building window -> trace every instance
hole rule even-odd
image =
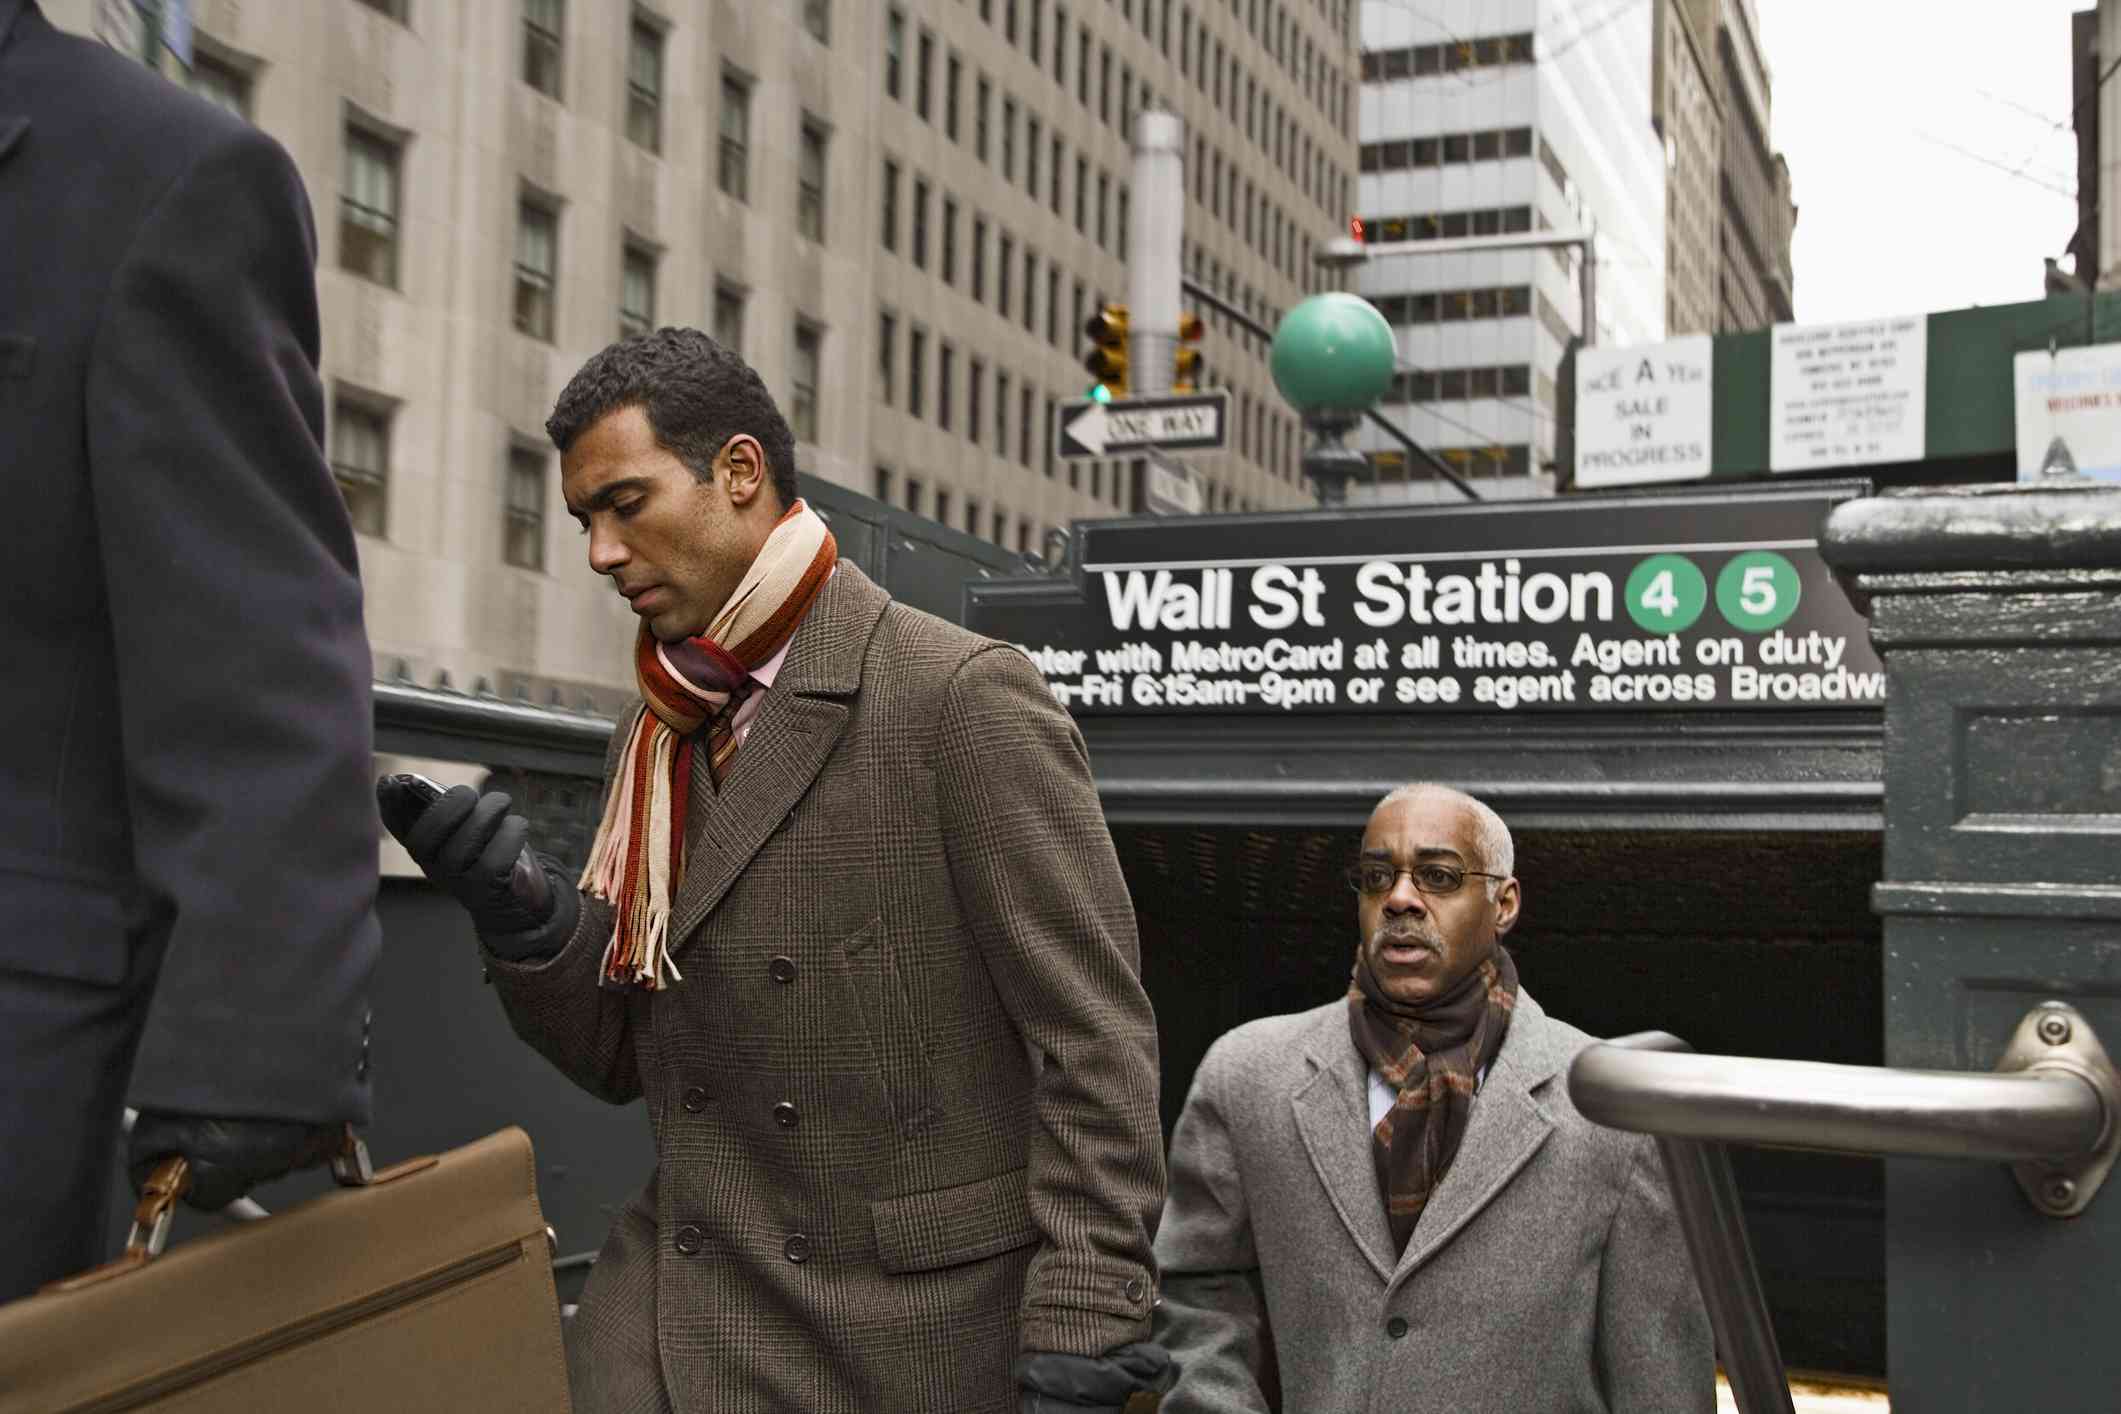
[[[748,200],[748,140],[751,92],[749,82],[735,75],[725,73],[722,79],[718,160],[718,185],[721,192],[740,201]]]
[[[976,81],[974,128],[975,157],[983,164],[989,160],[989,119],[992,95],[991,83],[984,75]]]
[[[516,245],[514,291],[514,327],[521,333],[549,342],[553,337],[556,261],[557,215],[550,207],[528,199],[519,201],[519,221]]]
[[[874,499],[887,505],[891,503],[893,476],[889,468],[880,465],[874,468],[873,493]]]
[[[931,83],[934,40],[933,34],[924,28],[918,35],[917,62],[915,77],[915,114],[924,122],[930,120],[931,106]]]
[[[1011,379],[1009,374],[997,368],[996,377],[994,411],[994,449],[998,455],[1006,457],[1008,452],[1007,413],[1011,388]]]
[[[1062,208],[1062,182],[1064,162],[1064,144],[1061,136],[1055,135],[1051,141],[1050,165],[1048,175],[1049,208],[1054,215],[1060,215]]]
[[[905,506],[908,511],[917,515],[921,512],[922,504],[923,483],[917,478],[909,476],[905,478]]]
[[[656,255],[651,251],[628,241],[623,250],[619,326],[621,338],[647,333],[654,327]]]
[[[248,121],[251,115],[251,79],[246,73],[201,51],[195,53],[193,66],[186,80],[186,86],[195,94],[233,114]]]
[[[939,487],[935,493],[932,519],[938,523],[947,526],[952,510],[952,493]]]
[[[332,428],[332,468],[355,530],[378,538],[386,533],[390,413],[341,395],[335,404]]]
[[[741,355],[747,299],[744,291],[734,286],[718,283],[714,293],[712,312],[712,336],[716,342],[732,353]]]
[[[944,100],[944,124],[946,137],[954,142],[959,137],[959,102],[962,74],[962,62],[953,52],[947,59]]]
[[[637,16],[631,24],[629,42],[627,92],[627,135],[629,140],[651,152],[660,152],[660,105],[664,35],[654,26]]]
[[[532,570],[544,569],[547,457],[535,449],[518,446],[511,448],[506,473],[507,480],[503,511],[503,559],[506,564]]]
[[[523,39],[522,80],[535,90],[556,99],[561,96],[564,17],[564,0],[523,0]]]
[[[1079,154],[1075,163],[1074,186],[1074,223],[1079,234],[1087,234],[1087,201],[1089,186],[1087,159]]]
[[[1026,332],[1035,332],[1035,306],[1037,263],[1036,252],[1026,248],[1023,259],[1023,290],[1022,323]]]
[[[1060,301],[1061,273],[1058,264],[1049,264],[1047,273],[1046,296],[1046,336],[1050,344],[1057,348],[1061,347],[1057,317]]]
[[[1015,173],[1015,138],[1017,105],[1014,100],[1004,97],[1001,107],[1001,173],[1004,181],[1013,181]]]
[[[958,224],[958,206],[954,199],[945,197],[942,204],[942,225],[939,275],[945,284],[954,284],[956,271],[956,235]]]
[[[978,445],[983,434],[982,423],[982,399],[986,370],[984,363],[976,358],[968,362],[966,436],[971,443]]]
[[[1038,175],[1041,138],[1041,126],[1037,117],[1026,114],[1025,191],[1035,200],[1038,193]]]
[[[1110,184],[1108,175],[1100,171],[1097,178],[1096,189],[1096,239],[1101,248],[1107,247],[1108,231],[1108,212]]]
[[[902,11],[893,8],[887,14],[885,68],[884,80],[886,95],[895,100],[902,96],[902,72],[904,59],[905,17]]]
[[[1027,468],[1032,465],[1032,441],[1033,389],[1027,385],[1020,389],[1018,419],[1019,445],[1019,461]]]
[[[927,337],[925,330],[915,327],[909,331],[907,391],[907,412],[917,418],[922,415],[924,403],[924,380]]]
[[[879,398],[888,407],[894,401],[896,386],[895,365],[897,337],[897,317],[888,311],[880,311],[878,327],[878,355],[877,370]],[[879,499],[889,499],[880,495]]]
[[[396,144],[363,128],[349,125],[345,131],[345,152],[339,240],[341,268],[387,286],[397,286],[398,189],[400,150]]]
[[[927,238],[930,185],[925,178],[917,178],[913,181],[910,250],[911,258],[916,268],[925,269],[927,264],[928,244]]]
[[[882,245],[885,250],[894,252],[898,249],[897,236],[899,222],[898,199],[900,180],[900,168],[896,162],[886,158],[884,164],[882,190]]]
[[[1010,315],[1010,273],[1014,257],[1014,239],[1006,234],[998,236],[997,283],[997,312],[1005,319]]]
[[[803,0],[803,27],[812,37],[822,44],[830,44],[830,0]]]
[[[937,424],[944,431],[952,430],[955,372],[955,350],[949,342],[945,341],[939,345],[938,357],[937,398]]]
[[[973,223],[971,253],[970,296],[976,302],[983,302],[985,289],[985,253],[987,242],[987,223],[984,218],[975,218]]]
[[[797,441],[814,442],[818,440],[818,395],[823,331],[817,326],[798,320],[794,330],[789,423]]]
[[[801,236],[820,243],[824,242],[828,134],[822,125],[815,120],[806,117],[801,126],[797,178],[798,182],[797,229]]]
[[[402,24],[407,22],[407,0],[357,0],[361,5]]]

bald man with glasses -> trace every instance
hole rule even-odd
[[[1307,1012],[1252,1021],[1219,1039],[1200,1064],[1171,1145],[1169,1195],[1155,1247],[1165,1282],[1156,1331],[1184,1369],[1164,1414],[1377,1410],[1400,1414],[1531,1414],[1588,1411],[1705,1414],[1715,1407],[1713,1342],[1655,1147],[1649,1138],[1596,1127],[1573,1109],[1564,1083],[1568,1064],[1593,1038],[1545,1013],[1524,989],[1500,941],[1520,916],[1510,831],[1488,806],[1454,789],[1420,783],[1391,792],[1374,810],[1347,879],[1357,896],[1358,946],[1348,995]]]

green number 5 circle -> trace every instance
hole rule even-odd
[[[1675,554],[1661,554],[1642,560],[1631,572],[1624,588],[1625,606],[1631,619],[1645,631],[1662,634],[1681,631],[1696,623],[1707,602],[1707,585],[1703,573],[1688,557]]]
[[[1771,551],[1752,551],[1736,556],[1721,569],[1716,581],[1716,601],[1722,616],[1736,629],[1758,633],[1774,629],[1788,620],[1798,607],[1801,590],[1800,578],[1788,558]]]

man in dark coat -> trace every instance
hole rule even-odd
[[[193,1160],[195,1204],[212,1207],[320,1152],[327,1129],[367,1117],[366,990],[377,947],[369,660],[350,522],[322,455],[313,232],[302,182],[285,152],[258,131],[106,48],[55,31],[32,0],[0,0],[0,480],[11,512],[0,520],[0,658],[13,678],[0,702],[0,1204],[0,1300],[95,1263],[101,1254],[109,1176],[130,1074],[135,1175],[164,1153]]]

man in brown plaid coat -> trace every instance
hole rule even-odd
[[[523,851],[524,828],[503,797],[452,791],[402,832],[416,860],[471,907],[497,990],[518,1033],[582,1087],[616,1104],[644,1097],[659,1160],[644,1190],[617,1218],[582,1299],[571,1344],[578,1411],[952,1411],[1153,1409],[1169,1360],[1147,1340],[1155,1287],[1149,1244],[1164,1190],[1153,1016],[1140,984],[1133,917],[1077,732],[1022,654],[898,604],[845,561],[794,495],[792,437],[753,371],[699,333],[666,329],[609,347],[573,379],[551,420],[568,505],[589,536],[589,558],[640,615],[650,700],[695,689],[704,725],[676,740],[682,798],[654,806],[660,727],[637,713],[619,725],[611,763],[649,752],[608,810],[636,809],[646,847],[610,855],[635,921]],[[651,877],[658,807],[683,824],[664,916]],[[786,602],[745,633],[745,605],[777,594]],[[637,924],[644,962],[621,966]]]

